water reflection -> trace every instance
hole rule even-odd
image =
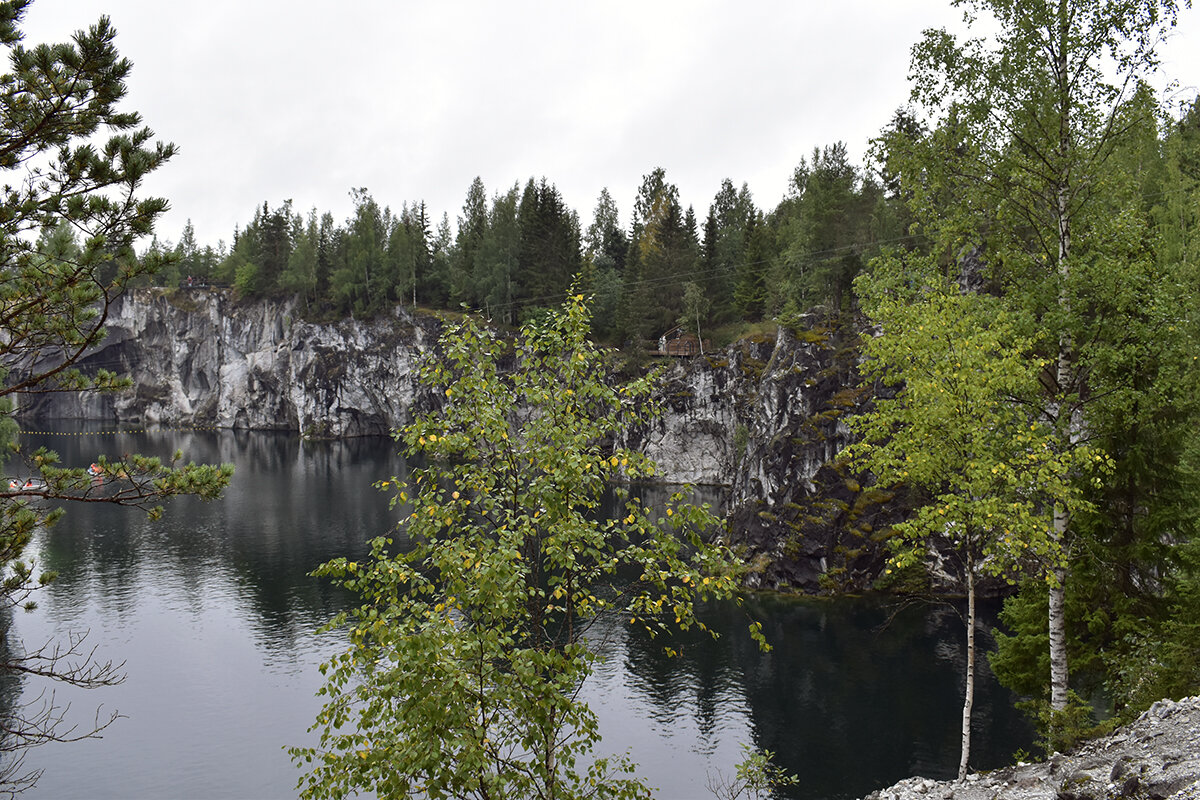
[[[163,520],[150,524],[137,512],[100,506],[71,507],[61,524],[40,534],[34,545],[41,565],[61,573],[35,613],[19,615],[16,628],[30,641],[72,629],[90,629],[103,658],[126,659],[129,678],[123,686],[69,698],[83,714],[102,703],[128,715],[100,741],[40,749],[30,757],[48,770],[34,797],[292,797],[297,774],[280,747],[302,742],[319,706],[317,665],[343,644],[336,634],[316,637],[312,631],[353,600],[331,584],[307,576],[316,565],[335,556],[361,557],[370,537],[389,531],[401,511],[388,510],[388,497],[370,488],[372,482],[406,470],[393,442],[377,439],[305,444],[291,435],[227,432],[22,435],[26,447],[44,443],[58,450],[67,464],[88,464],[100,453],[142,452],[166,456],[181,447],[189,460],[234,462],[238,473],[225,498],[211,504],[187,498],[170,506]],[[600,718],[605,752],[630,751],[662,799],[704,797],[708,771],[731,773],[743,742],[777,751],[781,765],[803,777],[791,798],[854,797],[914,772],[945,776],[957,765],[962,628],[954,612],[908,608],[883,627],[890,611],[873,601],[805,601],[755,596],[744,605],[714,604],[703,609],[702,620],[721,635],[715,642],[699,631],[671,642],[680,657],[668,659],[658,641],[609,619],[592,628],[593,642],[606,657],[583,692]],[[1001,764],[1029,735],[984,674],[976,704],[978,766]],[[761,620],[775,650],[760,655],[744,630],[751,619]],[[655,486],[637,489],[644,503],[658,505],[670,493]],[[13,690],[0,685],[0,702],[12,702]]]
[[[377,440],[308,443],[284,434],[233,432],[161,433],[71,436],[22,436],[29,445],[44,443],[58,450],[65,464],[88,464],[98,454],[138,452],[166,457],[181,448],[189,461],[235,463],[237,477],[223,499],[212,503],[185,497],[171,502],[165,522],[153,523],[137,512],[100,505],[70,506],[65,521],[41,535],[43,565],[61,574],[51,591],[64,615],[70,613],[71,604],[96,593],[118,614],[130,608],[142,583],[162,579],[142,573],[167,573],[183,607],[197,607],[215,583],[228,588],[253,608],[250,616],[265,645],[288,647],[346,604],[346,596],[326,583],[306,577],[317,564],[337,556],[361,553],[367,538],[387,532],[395,524],[385,497],[371,488],[371,482],[405,469],[390,442]]]

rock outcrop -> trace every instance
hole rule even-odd
[[[300,320],[294,303],[273,301],[238,303],[224,290],[178,290],[140,289],[123,296],[111,305],[106,338],[78,364],[85,372],[101,368],[135,377],[134,391],[114,394],[36,396],[20,410],[34,416],[110,420],[115,422],[294,431],[308,436],[334,438],[384,434],[412,419],[414,411],[429,405],[416,380],[418,358],[437,339],[437,321],[397,309],[392,315],[368,321],[349,320],[317,325]]]
[[[866,588],[879,573],[883,562],[877,538],[894,512],[893,496],[863,487],[832,460],[850,435],[843,419],[863,401],[855,372],[857,354],[855,333],[829,326],[824,317],[816,314],[792,331],[745,340],[713,354],[674,361],[666,373],[661,392],[663,414],[650,425],[628,432],[628,442],[656,460],[666,481],[723,486],[737,539],[752,565],[751,585],[812,591]],[[136,378],[133,392],[108,395],[35,396],[21,411],[32,416],[96,419],[115,423],[287,430],[314,438],[386,434],[436,402],[416,382],[417,361],[438,338],[438,321],[400,309],[375,320],[314,324],[302,320],[294,303],[279,301],[235,302],[228,291],[138,289],[111,305],[105,340],[79,363],[84,372],[104,368]]]
[[[632,444],[645,450],[672,480],[726,485],[735,544],[745,547],[751,587],[826,592],[868,589],[885,566],[881,537],[902,511],[904,498],[862,485],[835,457],[851,439],[845,419],[868,399],[857,378],[857,333],[829,325],[821,315],[810,315],[797,333],[781,327],[777,335],[742,341],[712,355],[681,362],[666,373],[661,393],[665,413],[646,429],[631,432]]]
[[[1200,800],[1200,695],[1178,701],[1160,700],[1133,723],[1099,739],[1086,743],[1070,755],[1055,754],[1044,763],[1022,764],[982,774],[970,774],[964,782],[942,782],[913,777],[871,794],[865,800],[1116,800],[1121,797],[1154,800]]]

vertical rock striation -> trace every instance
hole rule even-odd
[[[277,301],[235,303],[227,291],[137,289],[122,297],[111,306],[104,342],[78,363],[84,372],[104,368],[134,377],[135,390],[119,394],[53,395],[28,397],[20,412],[34,416],[107,420],[117,423],[167,424],[292,431],[315,437],[343,437],[386,434],[429,403],[416,381],[417,360],[437,338],[437,322],[399,309],[392,315],[369,321],[349,320],[321,325],[298,320],[294,303]]]
[[[751,569],[749,584],[766,588],[827,592],[867,589],[884,567],[880,538],[896,516],[894,494],[864,487],[834,458],[849,443],[850,433],[844,419],[868,399],[857,377],[857,335],[851,330],[828,324],[822,317],[813,314],[802,320],[797,333],[782,327],[776,336],[741,341],[716,354],[679,363],[666,373],[663,386],[664,414],[647,429],[631,431],[632,444],[640,447],[659,464],[668,480],[728,486],[728,507],[734,544],[743,547]]]
[[[857,336],[814,315],[792,330],[742,341],[716,353],[675,361],[664,375],[661,396],[664,413],[651,424],[628,432],[628,444],[642,449],[659,464],[665,481],[724,487],[734,538],[752,565],[751,585],[812,591],[835,591],[866,588],[883,567],[877,537],[887,526],[890,494],[863,488],[834,459],[850,437],[844,418],[865,400],[856,375]],[[294,431],[310,437],[383,436],[437,403],[416,381],[418,358],[437,341],[439,322],[399,309],[382,318],[315,324],[299,320],[295,303],[275,300],[235,302],[228,291],[138,289],[112,304],[105,340],[79,363],[84,372],[104,368],[134,377],[134,391],[110,395],[52,395],[29,397],[20,411],[31,416],[106,420],[114,423],[220,427]]]

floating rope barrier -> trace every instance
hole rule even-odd
[[[83,431],[58,431],[21,429],[17,434],[48,436],[88,436],[126,434],[173,433],[210,432],[232,430],[232,428],[219,427],[220,426],[191,426],[117,429],[107,430]]]

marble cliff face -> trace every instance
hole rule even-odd
[[[292,302],[237,303],[223,290],[198,290],[171,293],[143,288],[119,298],[110,308],[105,339],[79,363],[84,371],[102,367],[134,378],[134,389],[120,394],[40,397],[24,411],[40,416],[109,420],[113,422],[209,426],[244,429],[287,430],[320,437],[345,437],[382,434],[408,422],[420,404],[415,365],[422,350],[437,339],[437,321],[401,313],[368,322],[354,320],[321,325],[301,321]]]
[[[723,486],[736,540],[748,548],[752,584],[813,590],[860,588],[878,572],[880,557],[872,543],[891,497],[863,489],[833,459],[849,439],[844,417],[863,401],[855,373],[856,353],[852,334],[826,329],[815,316],[797,334],[782,329],[777,336],[743,341],[712,354],[674,361],[665,372],[661,389],[662,413],[653,423],[627,432],[627,440],[657,461],[666,481]],[[28,415],[132,423],[294,431],[314,438],[388,434],[437,402],[417,384],[417,366],[422,354],[438,340],[438,320],[400,310],[382,318],[318,324],[302,321],[293,302],[275,301],[239,303],[223,290],[164,291],[140,288],[117,300],[110,309],[106,339],[80,363],[85,372],[102,367],[135,378],[133,391],[110,395],[34,397],[21,410]]]

